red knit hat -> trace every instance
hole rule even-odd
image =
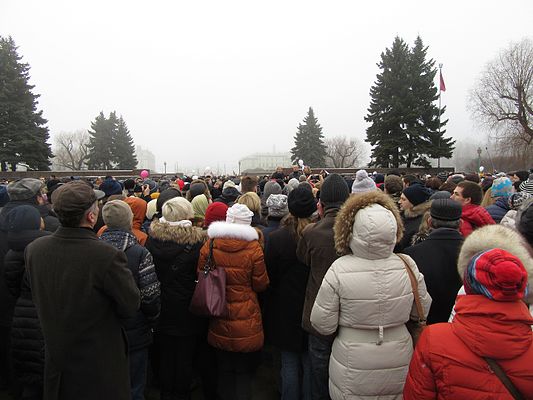
[[[219,202],[212,202],[207,208],[205,212],[204,225],[207,228],[212,222],[219,221],[226,221],[226,215],[228,207],[225,203]]]
[[[504,250],[496,248],[481,252],[476,255],[471,259],[465,272],[464,281],[465,292],[468,294],[480,294],[496,301],[513,301],[522,300],[525,296],[527,292],[527,285],[528,281],[527,272],[519,258]]]

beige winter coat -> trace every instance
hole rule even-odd
[[[351,197],[338,214],[335,225],[335,239],[337,252],[345,255],[334,262],[326,274],[311,312],[311,323],[322,334],[327,335],[339,330],[333,345],[329,368],[329,388],[331,399],[401,399],[403,388],[412,354],[412,340],[404,324],[411,317],[417,319],[410,281],[403,262],[392,252],[395,245],[400,238],[402,229],[400,216],[394,203],[386,195],[376,191]],[[412,259],[405,255],[418,280],[420,296],[427,317],[432,299],[427,292],[423,277]]]

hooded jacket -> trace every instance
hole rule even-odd
[[[462,210],[460,232],[465,238],[469,235],[476,229],[486,225],[490,225],[495,223],[489,213],[483,207],[476,205],[472,204],[468,204],[464,206],[463,205]]]
[[[217,268],[224,268],[226,273],[226,290],[227,312],[226,317],[211,318],[209,324],[208,341],[211,346],[225,351],[246,353],[260,350],[263,346],[264,338],[261,313],[258,300],[257,293],[266,290],[269,280],[266,270],[262,248],[259,242],[259,236],[257,230],[250,226],[225,222],[214,222],[209,227],[207,233],[210,240],[214,240],[213,251],[213,259]],[[198,264],[198,272],[203,268],[209,253],[209,241],[202,247]]]
[[[386,194],[377,191],[350,197],[338,214],[335,225],[335,247],[338,253],[345,254],[333,263],[324,278],[311,313],[311,322],[316,330],[325,336],[338,332],[333,344],[329,367],[329,391],[332,399],[367,399],[371,398],[390,399],[401,399],[404,383],[412,353],[412,339],[404,324],[411,318],[417,318],[410,280],[404,263],[392,250],[402,234],[402,224],[400,216],[393,201]],[[419,295],[426,315],[432,302],[427,292],[423,277],[410,257],[405,257],[418,282]]]
[[[497,302],[480,295],[459,295],[455,307],[456,313],[451,324],[436,324],[428,327],[420,338],[410,368],[404,392],[404,399],[435,399],[512,398],[482,357],[486,356],[495,359],[525,398],[529,398],[533,391],[533,362],[532,329],[533,321],[524,302]],[[470,259],[481,251],[493,248],[500,248],[513,254],[521,260],[528,273],[530,288],[533,280],[533,259],[519,234],[511,229],[498,225],[491,225],[476,230],[465,241],[460,253],[458,263],[458,272],[462,277]],[[532,302],[531,293],[525,301]]]

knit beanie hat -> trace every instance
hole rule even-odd
[[[252,220],[253,214],[252,210],[251,212],[246,205],[236,203],[232,207],[228,208],[226,215],[226,222],[246,225],[250,225]]]
[[[126,179],[124,182],[124,189],[128,191],[129,192],[133,192],[133,191],[135,187],[135,180],[131,179]]]
[[[146,217],[148,220],[152,220],[157,211],[157,200],[159,199],[153,199],[147,203]]]
[[[311,216],[317,209],[317,203],[311,191],[303,187],[298,187],[290,192],[288,199],[288,204],[289,212],[294,216],[300,218],[307,218]]]
[[[450,199],[451,195],[451,193],[447,191],[443,190],[441,191],[437,191],[433,193],[430,197],[430,200],[445,199]]]
[[[377,185],[383,183],[384,183],[385,177],[383,174],[378,173],[374,175],[374,180],[376,184]]]
[[[491,191],[491,197],[507,197],[511,195],[513,187],[510,179],[506,177],[501,177],[494,180],[492,184]]]
[[[516,225],[517,229],[532,247],[533,245],[533,202],[532,202],[523,206],[528,207],[518,212]]]
[[[169,222],[175,222],[179,221],[192,219],[194,216],[194,212],[191,203],[183,197],[175,197],[165,202],[162,208],[162,214],[164,219]]]
[[[508,199],[508,204],[510,208],[510,209],[517,210],[526,201],[531,198],[533,198],[533,195],[530,194],[526,192],[518,192],[510,195]]]
[[[194,213],[194,217],[197,218],[201,218],[201,219],[205,218],[205,212],[209,204],[207,197],[203,194],[200,194],[193,198],[192,202],[191,203]]]
[[[206,187],[207,186],[203,183],[198,182],[191,184],[189,190],[189,194],[191,201],[197,196],[204,194]]]
[[[233,187],[234,188],[236,187],[235,183],[231,180],[227,180],[224,184],[223,186],[223,190],[224,190],[229,187]]]
[[[526,181],[522,182],[519,187],[520,191],[526,192],[533,195],[533,173],[532,173]]]
[[[170,199],[176,197],[182,197],[182,196],[181,192],[177,189],[171,187],[161,192],[159,196],[156,200],[156,209],[157,213],[161,213],[163,204]]]
[[[299,180],[295,178],[291,178],[288,183],[287,185],[290,189],[291,190],[296,189],[299,185],[300,184]]]
[[[321,186],[320,193],[320,199],[321,203],[326,204],[330,204],[343,203],[349,196],[349,189],[347,183],[341,175],[334,173],[328,175]]]
[[[117,194],[122,194],[122,187],[119,182],[113,179],[106,179],[100,184],[99,189],[100,190],[104,192],[106,197]]]
[[[282,194],[282,190],[280,185],[277,182],[273,181],[268,181],[265,185],[262,198],[263,198],[265,202],[272,194]]]
[[[26,205],[22,205],[12,209],[9,213],[8,212],[6,218],[7,232],[19,232],[29,230],[39,230],[41,223],[41,217],[39,212],[34,206]]]
[[[352,185],[351,193],[362,193],[370,191],[377,189],[375,182],[369,177],[366,169],[357,171],[355,179]]]
[[[226,221],[226,215],[228,207],[225,203],[219,202],[215,202],[210,204],[209,205],[205,212],[204,224],[203,225],[207,228],[212,222],[219,221]]]
[[[104,222],[109,229],[116,229],[131,230],[133,221],[133,214],[131,209],[128,204],[121,200],[113,200],[107,202],[104,206],[102,210],[102,215]]]
[[[220,199],[221,200],[228,205],[236,201],[236,199],[240,196],[240,192],[234,187],[230,186],[223,190],[222,195]]]
[[[289,213],[287,196],[283,194],[271,194],[266,201],[266,205],[268,208],[268,215],[274,217],[282,217]]]
[[[428,189],[420,184],[412,184],[403,190],[404,196],[415,206],[419,205],[419,204],[423,203],[429,199],[431,193]]]
[[[465,271],[464,280],[464,286],[466,294],[480,294],[485,296],[492,300],[508,302],[522,300],[527,294],[527,272],[519,258],[512,254],[504,250],[496,248],[484,251],[477,254],[471,259]]]

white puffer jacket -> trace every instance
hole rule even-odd
[[[412,339],[405,326],[410,317],[418,319],[410,281],[402,260],[391,252],[401,236],[401,219],[393,202],[385,195],[377,191],[351,197],[338,214],[335,226],[336,250],[341,253],[350,253],[336,260],[325,275],[311,314],[311,323],[321,334],[328,335],[339,331],[333,345],[329,368],[329,388],[331,399],[401,399],[412,351]],[[420,297],[427,317],[432,299],[427,292],[423,277],[412,258],[405,256],[418,281]]]

